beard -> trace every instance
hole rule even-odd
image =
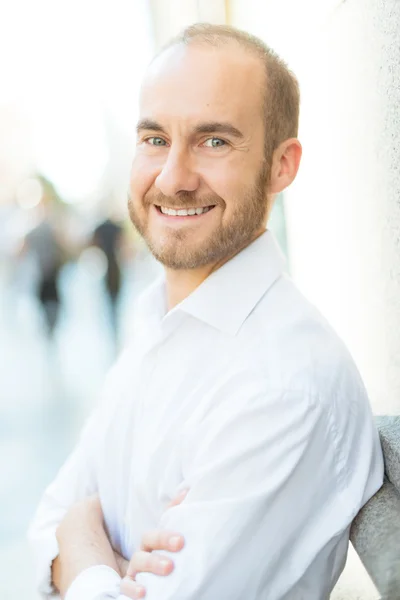
[[[223,261],[233,256],[249,244],[263,227],[267,214],[268,209],[266,195],[270,177],[270,169],[266,161],[259,172],[255,183],[244,192],[234,211],[232,211],[228,222],[223,221],[215,228],[209,234],[206,238],[197,243],[193,241],[192,229],[188,227],[177,229],[165,227],[165,231],[156,238],[148,224],[148,215],[151,205],[166,206],[172,206],[183,209],[198,206],[212,206],[224,208],[227,204],[218,195],[212,194],[200,197],[196,193],[184,191],[171,198],[159,192],[150,191],[145,196],[143,202],[144,211],[137,210],[130,197],[128,203],[130,217],[133,224],[146,243],[150,251],[156,259],[166,267],[175,270],[186,270],[195,269]]]

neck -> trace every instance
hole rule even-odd
[[[212,273],[217,270],[265,232],[265,227],[254,235],[251,240],[237,249],[233,253],[219,261],[196,269],[184,270],[176,270],[165,268],[166,276],[166,285],[167,311],[170,311],[187,297]]]
[[[212,265],[208,265],[202,268],[187,270],[174,270],[166,268],[166,284],[167,310],[169,311],[181,302],[193,292],[211,273],[214,270]]]

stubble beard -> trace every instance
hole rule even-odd
[[[175,270],[190,270],[221,262],[234,255],[249,244],[263,227],[267,212],[266,188],[269,182],[270,172],[267,163],[263,163],[258,175],[256,182],[250,189],[245,191],[241,203],[232,214],[228,223],[221,222],[219,226],[211,232],[209,236],[196,246],[191,244],[191,229],[167,229],[162,237],[155,239],[149,230],[147,219],[142,219],[131,200],[128,201],[129,214],[133,224],[146,243],[150,251],[156,259],[167,268]],[[181,203],[181,209],[196,206],[196,193],[183,192],[172,200],[160,192],[156,194],[147,194],[144,200],[144,207],[147,212],[152,204],[156,204],[160,206],[177,206],[177,202]],[[219,196],[209,195],[197,201],[199,205],[222,207],[226,204]]]

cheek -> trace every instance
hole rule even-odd
[[[215,161],[215,165],[202,171],[202,178],[209,190],[221,198],[225,204],[225,211],[229,212],[235,209],[236,205],[241,194],[241,190],[243,187],[243,180],[239,168],[229,168],[230,165],[223,165]]]
[[[130,190],[132,199],[137,201],[142,199],[154,183],[155,180],[159,172],[157,165],[147,157],[140,155],[135,156],[132,164],[130,176]]]
[[[209,172],[208,177],[213,186],[214,190],[226,203],[226,209],[229,214],[243,208],[247,197],[253,194],[254,187],[259,178],[261,166],[260,161],[258,157],[253,158],[246,153],[238,152],[232,159],[225,164],[223,169],[219,169],[217,164],[215,170]]]

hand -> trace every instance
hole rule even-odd
[[[174,564],[168,557],[151,552],[154,550],[166,550],[174,552],[180,551],[184,545],[184,540],[182,536],[176,533],[159,530],[154,530],[144,534],[141,543],[141,550],[135,552],[128,566],[126,576],[123,578],[120,589],[121,593],[134,600],[145,597],[146,592],[145,588],[135,582],[136,574],[142,572],[149,572],[158,575],[164,576],[170,574],[173,570]],[[184,490],[169,504],[167,508],[178,505],[183,501],[188,491]]]

